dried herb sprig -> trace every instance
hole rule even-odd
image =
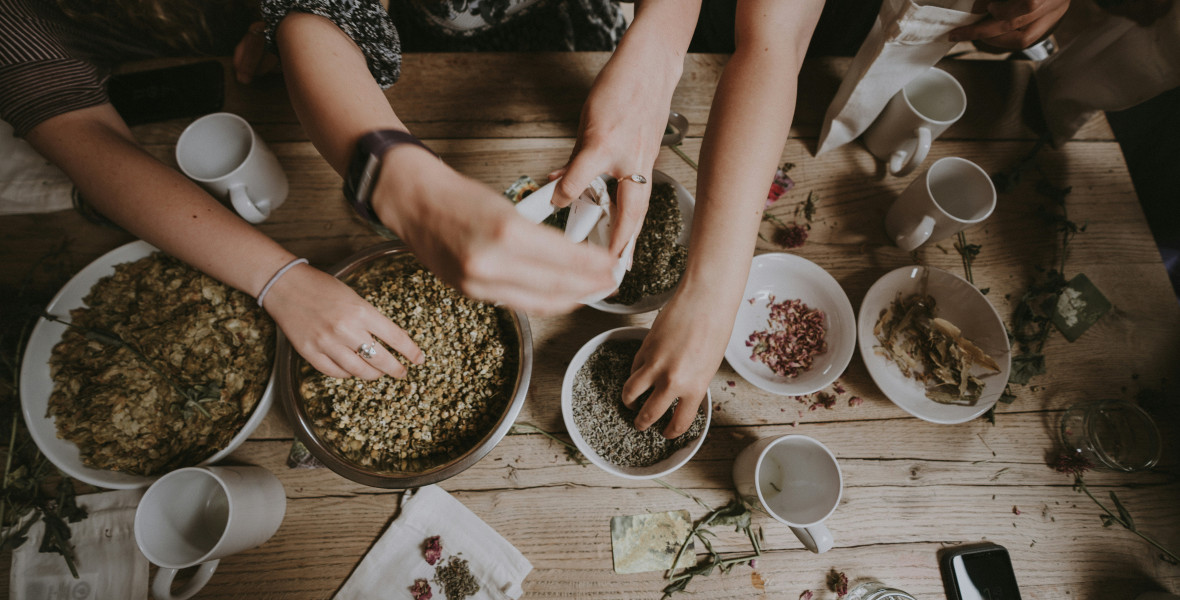
[[[0,414],[8,417],[3,477],[0,481],[0,551],[18,548],[27,540],[28,531],[39,519],[45,526],[39,551],[60,553],[74,578],[78,576],[68,523],[79,522],[87,516],[86,510],[76,504],[73,480],[60,473],[43,455],[32,440],[21,416],[21,402],[19,390],[20,372],[25,345],[39,309],[31,308],[42,303],[28,299],[26,292],[34,276],[54,272],[54,266],[66,268],[65,261],[58,260],[64,253],[64,246],[39,259],[14,294],[4,294],[8,305],[1,310],[8,318],[0,321],[0,405]]]
[[[507,435],[527,435],[533,433],[538,433],[562,445],[568,458],[584,467],[590,464],[576,447],[572,444],[541,428],[529,423],[514,423],[510,429]]]
[[[1085,484],[1083,474],[1090,466],[1089,462],[1081,455],[1064,452],[1058,457],[1053,466],[1059,472],[1073,475],[1074,479],[1073,490],[1083,493],[1093,501],[1104,513],[1099,515],[1104,527],[1108,528],[1117,524],[1133,533],[1162,552],[1161,559],[1173,565],[1180,565],[1180,555],[1170,550],[1151,537],[1139,530],[1133,518],[1114,491],[1109,491],[1109,497],[1115,510],[1109,508],[1096,498]]]
[[[981,253],[982,246],[978,244],[968,244],[964,232],[959,231],[957,235],[957,240],[954,245],[955,248],[959,253],[962,259],[966,280],[974,286],[973,272],[971,267],[973,260]]]
[[[723,573],[729,573],[735,565],[749,564],[762,555],[760,543],[761,530],[756,535],[752,529],[751,512],[740,500],[735,498],[723,507],[713,510],[697,522],[684,540],[671,564],[678,565],[689,544],[694,538],[699,541],[709,554],[703,563],[683,570],[679,573],[674,573],[674,568],[666,572],[665,579],[672,581],[663,590],[662,600],[666,599],[678,592],[684,591],[695,576],[709,576],[716,568]],[[713,547],[711,539],[716,536],[709,527],[733,526],[734,530],[746,534],[752,546],[753,552],[734,556],[724,556]]]
[[[42,317],[50,321],[60,323],[81,332],[86,338],[117,349],[122,348],[132,353],[140,363],[146,366],[163,379],[181,399],[181,403],[172,408],[182,410],[186,418],[191,418],[194,410],[208,418],[212,418],[209,412],[202,406],[205,402],[221,402],[220,383],[214,382],[182,386],[158,366],[138,349],[121,338],[117,333],[106,330],[78,325],[60,318],[47,312],[43,312]]]

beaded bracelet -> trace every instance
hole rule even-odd
[[[308,264],[309,261],[305,258],[297,258],[288,263],[276,272],[265,285],[257,297],[257,303],[262,308],[264,299],[271,288],[287,271],[299,264]]]

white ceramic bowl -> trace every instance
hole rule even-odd
[[[658,170],[654,170],[652,176],[653,183],[666,183],[672,185],[676,193],[684,226],[677,241],[679,245],[687,247],[689,242],[695,205],[695,200],[691,193],[680,183],[666,174]],[[671,299],[677,289],[674,287],[666,292],[645,297],[630,305],[612,303],[600,299],[587,305],[604,312],[618,314],[637,314],[660,309]],[[598,228],[591,232],[591,242],[601,245],[609,245],[609,240],[597,239]]]
[[[23,357],[20,380],[21,403],[24,420],[37,447],[60,470],[71,477],[94,486],[112,489],[133,489],[147,486],[161,475],[145,476],[94,468],[83,464],[77,446],[72,442],[58,438],[54,419],[47,415],[48,401],[54,386],[49,365],[52,349],[60,340],[67,326],[41,318],[34,327]],[[117,248],[98,258],[73,277],[50,302],[45,311],[58,317],[69,318],[70,310],[84,306],[83,299],[98,280],[115,272],[114,265],[135,261],[156,251],[155,247],[143,241],[136,241]],[[199,464],[203,465],[215,463],[225,458],[244,442],[261,423],[269,411],[273,398],[274,368],[263,394],[250,417],[239,431],[222,450]]]
[[[869,289],[859,311],[858,341],[862,357],[873,380],[888,398],[911,415],[933,423],[954,424],[966,422],[982,415],[996,404],[1009,379],[1011,352],[1006,330],[999,315],[983,294],[970,283],[956,275],[933,267],[908,266],[893,270],[882,277]],[[906,296],[921,291],[923,272],[928,272],[927,291],[935,300],[935,315],[947,320],[960,328],[964,336],[976,344],[995,360],[1002,369],[999,373],[982,376],[985,387],[980,399],[973,407],[938,403],[928,398],[923,384],[904,375],[894,363],[873,350],[879,343],[872,331],[882,311],[899,296]]]
[[[667,475],[687,463],[700,448],[707,434],[711,421],[711,394],[707,391],[704,403],[705,421],[701,435],[684,447],[679,449],[663,460],[646,467],[631,467],[612,464],[599,455],[582,437],[574,421],[572,407],[573,387],[576,374],[598,347],[608,340],[643,340],[650,330],[645,327],[623,327],[606,331],[596,336],[583,345],[575,355],[566,371],[562,385],[561,404],[563,419],[567,430],[578,450],[592,463],[607,472],[628,479],[651,479]]]
[[[737,373],[752,384],[770,393],[793,396],[809,394],[821,390],[836,380],[848,366],[856,345],[856,323],[851,303],[839,283],[826,271],[811,261],[795,255],[782,253],[769,253],[755,256],[724,357]],[[776,302],[798,298],[809,308],[822,310],[825,315],[825,331],[826,351],[814,357],[814,362],[809,369],[793,377],[778,375],[762,362],[751,358],[751,352],[746,343],[752,333],[768,329],[769,299],[773,295]]]

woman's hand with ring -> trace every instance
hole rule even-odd
[[[277,281],[266,297],[264,307],[282,330],[296,351],[315,368],[326,375],[339,378],[357,377],[373,381],[385,374],[395,377],[405,377],[406,369],[394,352],[416,364],[423,364],[425,356],[409,335],[340,280],[308,265],[299,265]]]

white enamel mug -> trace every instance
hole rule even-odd
[[[886,107],[864,134],[864,144],[874,156],[885,162],[890,173],[896,176],[906,176],[926,159],[932,142],[964,114],[966,106],[966,95],[962,87],[954,77],[940,69],[933,67],[907,84],[891,98]]]
[[[842,496],[842,474],[835,456],[825,445],[808,436],[793,434],[759,439],[740,452],[733,465],[733,479],[739,495],[748,505],[759,506],[772,517],[788,526],[808,550],[817,553],[827,552],[833,545],[833,536],[824,522],[835,510]]]
[[[944,239],[984,220],[992,213],[996,205],[996,191],[989,175],[975,163],[958,157],[945,157],[932,164],[927,171],[915,179],[892,205],[886,215],[885,226],[889,238],[901,249],[910,252],[926,242]]]
[[[140,502],[135,515],[134,530],[138,546],[148,560],[159,567],[151,586],[154,600],[186,600],[200,591],[212,576],[221,558],[261,545],[273,536],[282,522],[286,504],[285,492],[279,480],[266,468],[247,466],[223,467],[184,467],[164,475],[149,487]],[[174,593],[170,588],[179,570],[198,565],[198,570],[185,585]]]
[[[177,142],[175,153],[178,166],[183,173],[220,199],[228,200],[238,214],[251,223],[261,223],[286,200],[289,186],[287,178],[274,154],[243,118],[231,113],[213,113],[197,119],[183,131]]]

